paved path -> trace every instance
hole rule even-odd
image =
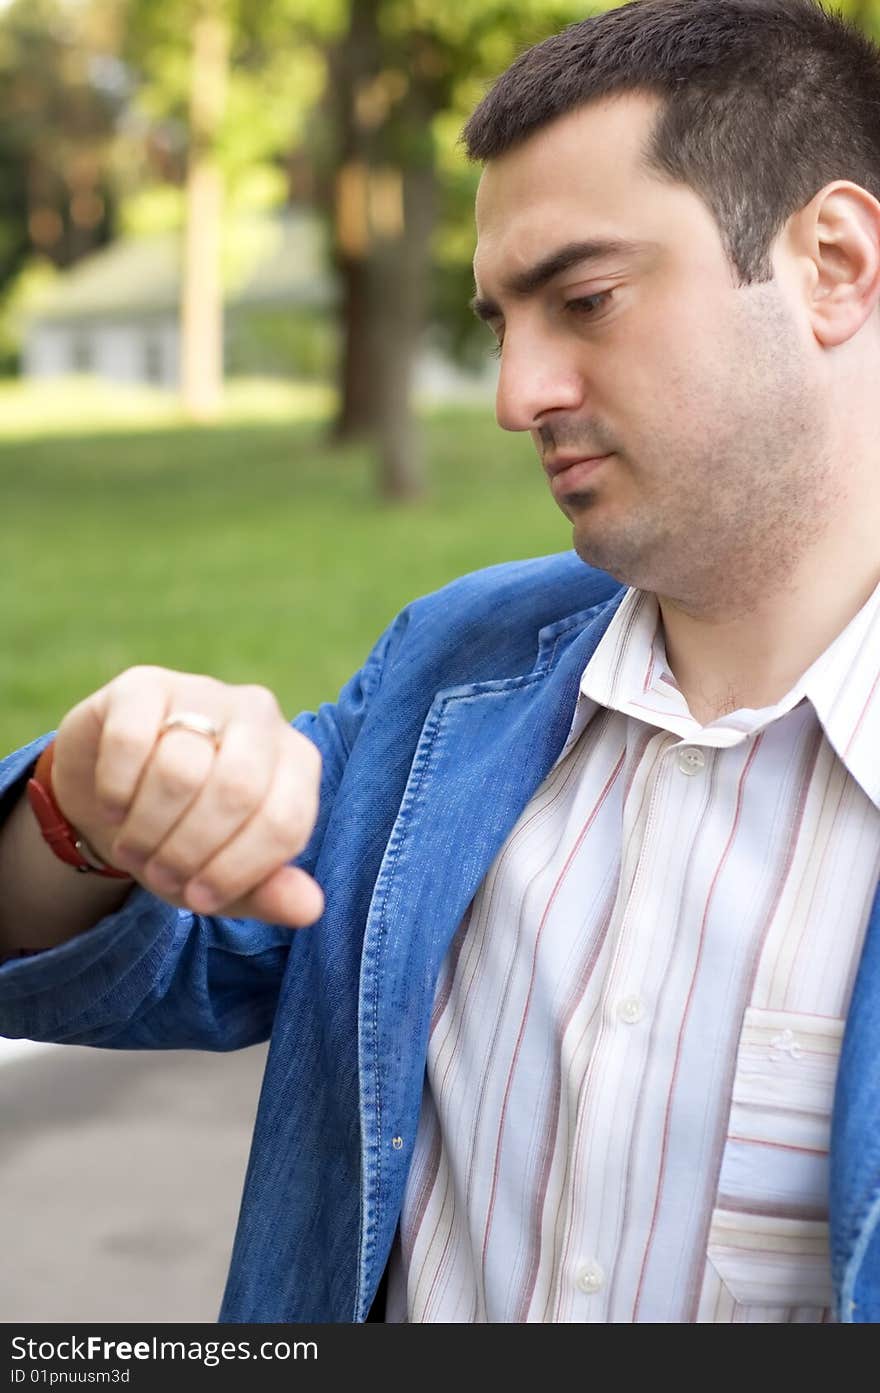
[[[265,1057],[265,1046],[221,1055],[183,1051],[138,1053],[68,1047],[46,1047],[18,1054],[0,1040],[0,1206],[3,1240],[0,1250],[0,1321],[215,1321],[225,1279]]]

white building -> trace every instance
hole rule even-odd
[[[27,377],[44,378],[74,373],[91,373],[111,381],[176,386],[179,380],[179,312],[181,265],[181,234],[172,232],[118,241],[86,258],[58,278],[28,318],[24,333],[22,370]],[[326,269],[320,223],[313,215],[301,213],[247,219],[226,232],[224,248],[224,329],[226,370],[246,369],[255,372],[297,372],[310,377],[320,365],[321,355],[330,353],[335,286]]]
[[[181,234],[171,232],[118,241],[86,258],[57,279],[25,321],[21,370],[26,377],[40,379],[86,373],[114,382],[175,387],[179,384],[179,311],[181,268]],[[224,364],[226,373],[330,380],[336,356],[335,282],[327,267],[325,236],[320,220],[312,212],[300,211],[245,219],[226,230],[224,242]],[[490,399],[497,370],[489,359],[484,374],[466,373],[435,348],[425,347],[416,368],[416,391],[430,400]]]

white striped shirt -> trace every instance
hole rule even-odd
[[[388,1320],[453,1322],[816,1321],[830,1318],[827,1212],[829,1118],[842,1029],[880,864],[880,586],[852,621],[778,704],[758,711],[741,709],[701,726],[691,715],[666,661],[657,600],[647,592],[628,591],[583,674],[571,734],[559,759],[518,820],[459,926],[438,982],[430,1034],[423,1107],[390,1275]]]

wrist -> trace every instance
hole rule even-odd
[[[41,753],[27,786],[27,798],[43,839],[57,858],[81,873],[122,880],[131,881],[132,877],[125,872],[105,862],[92,848],[83,834],[65,817],[55,798],[51,776],[55,745],[53,740]]]

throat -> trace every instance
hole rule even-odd
[[[748,705],[753,707],[754,703],[747,703],[731,685],[727,690],[710,697],[701,692],[695,693],[682,692],[691,715],[701,726],[705,726],[716,720]]]

